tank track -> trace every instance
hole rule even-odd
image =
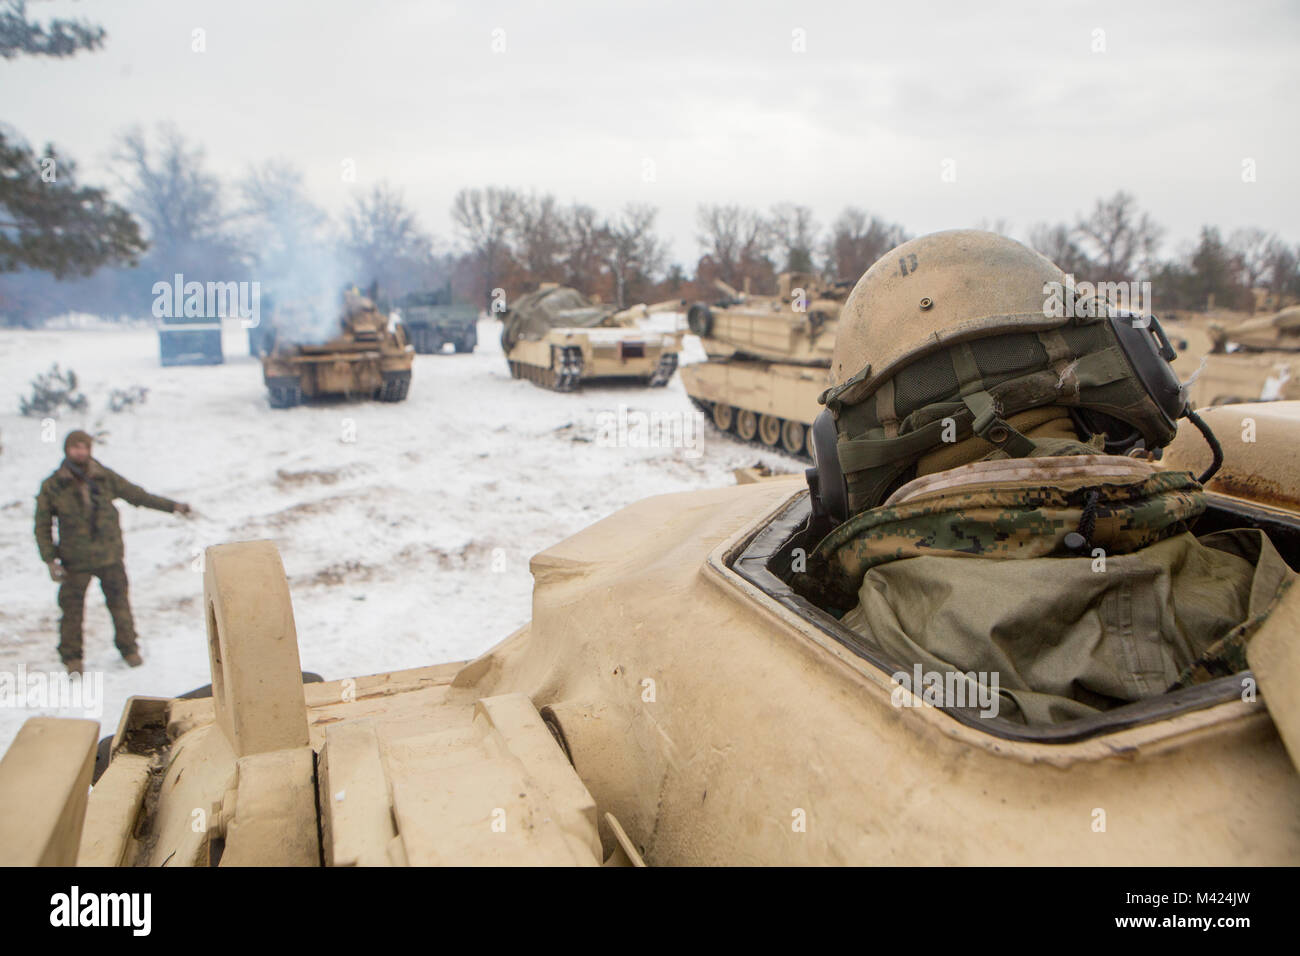
[[[662,387],[667,385],[677,367],[678,361],[678,356],[676,352],[664,352],[661,356],[658,364],[654,372],[649,378],[648,383],[651,387]]]
[[[302,396],[300,380],[296,378],[273,379],[267,383],[268,391],[268,400],[271,408],[277,409],[294,407],[302,402]]]
[[[766,444],[757,435],[752,439],[746,440],[736,432],[736,417],[733,413],[733,421],[731,427],[725,430],[718,428],[713,417],[713,403],[692,396],[688,396],[695,407],[701,411],[712,430],[725,435],[728,439],[766,451],[779,452],[809,464],[814,463],[808,445],[809,426],[805,426],[804,438],[800,452],[795,455],[787,450],[779,439],[775,445]],[[733,406],[733,411],[737,413],[742,410]],[[784,426],[786,420],[782,419],[780,423]]]
[[[377,396],[381,402],[398,402],[405,399],[409,391],[411,373],[407,371],[386,374],[382,385]]]
[[[525,379],[550,390],[562,392],[573,392],[578,386],[583,368],[581,348],[577,346],[552,346],[552,365],[548,369],[526,363],[510,361],[509,365],[512,377]]]

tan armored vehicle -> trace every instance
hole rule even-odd
[[[1285,399],[1300,399],[1300,306],[1294,306],[1270,316],[1245,321],[1230,329],[1216,322],[1208,327],[1213,348],[1190,390],[1193,402],[1202,406]]]
[[[370,299],[349,292],[345,294],[339,335],[321,344],[301,344],[294,341],[303,331],[292,326],[280,327],[281,318],[277,317],[276,340],[268,353],[261,359],[271,408],[289,408],[307,399],[333,395],[355,398],[373,398],[388,402],[402,401],[408,395],[414,354],[401,327],[390,332],[388,317],[379,311]]]
[[[680,310],[681,303],[675,300],[648,306],[640,305],[621,311],[610,305],[595,304],[575,289],[544,282],[538,290],[522,297],[501,314],[503,325],[501,342],[512,375],[558,391],[574,391],[582,381],[597,379],[638,379],[655,388],[666,385],[677,366],[682,334],[644,331],[636,326],[637,320],[653,313]]]
[[[688,326],[701,340],[709,361],[684,366],[680,375],[691,401],[723,432],[807,459],[806,434],[820,408],[816,400],[826,386],[839,312],[848,289],[827,287],[810,274],[786,273],[779,276],[777,296],[744,296],[722,283],[718,284],[728,296],[713,308],[699,302],[688,311]]]
[[[1300,587],[1286,592],[1248,645],[1250,669],[1065,723],[1031,727],[966,706],[927,705],[895,679],[907,667],[796,594],[787,583],[804,541],[810,494],[796,478],[664,496],[638,502],[532,557],[533,620],[476,660],[306,685],[301,684],[293,612],[281,560],[268,541],[208,548],[203,588],[214,696],[199,700],[133,697],[115,728],[108,767],[89,793],[98,727],[92,721],[31,718],[0,765],[0,864],[162,865],[709,864],[874,864],[1295,865],[1300,862],[1300,642]],[[1206,525],[1262,527],[1294,568],[1300,557],[1300,402],[1212,409],[1204,416],[1221,437],[1227,461],[1211,486]],[[1199,472],[1210,457],[1195,432],[1167,449],[1167,466]],[[1232,440],[1250,417],[1258,442]]]

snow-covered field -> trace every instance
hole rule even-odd
[[[87,594],[85,642],[86,671],[103,674],[102,734],[111,732],[128,695],[177,695],[209,682],[199,557],[206,545],[269,537],[283,556],[296,616],[302,667],[331,679],[473,657],[503,638],[530,617],[530,556],[640,497],[732,483],[732,469],[761,461],[782,472],[802,470],[801,462],[726,440],[698,421],[677,375],[666,388],[591,385],[574,394],[556,394],[510,377],[499,346],[499,324],[484,320],[473,355],[417,355],[409,399],[400,404],[334,403],[276,411],[269,409],[259,369],[237,324],[226,331],[225,365],[162,368],[154,330],[90,326],[38,331],[0,331],[0,675],[59,670],[57,589],[38,558],[32,531],[35,493],[61,460],[63,435],[74,427],[104,433],[95,458],[150,491],[190,503],[198,514],[191,520],[120,503],[133,610],[145,665],[129,670],[112,644],[112,626],[97,584]],[[16,411],[31,379],[55,362],[76,371],[91,408],[57,420],[57,435],[43,435],[42,422]],[[667,413],[678,428],[700,426],[692,447],[634,447],[639,413]],[[0,706],[0,753],[25,719],[38,714],[84,716],[82,712],[13,705]],[[113,414],[106,409],[111,388],[148,387],[146,404]],[[611,446],[622,405],[629,416],[631,442]],[[697,339],[688,336],[684,362],[704,358]],[[662,329],[681,317],[655,315],[649,320]]]

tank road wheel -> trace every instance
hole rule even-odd
[[[280,378],[271,380],[267,383],[269,404],[273,408],[288,408],[293,407],[301,403],[302,399],[300,379],[295,378]]]
[[[755,412],[743,409],[738,411],[736,427],[737,434],[745,441],[752,441],[756,436],[758,429],[758,417]]]
[[[760,417],[758,429],[761,442],[770,447],[775,447],[779,442],[781,435],[781,419],[769,414],[765,414]]]
[[[701,303],[696,303],[689,308],[687,316],[688,329],[694,334],[701,337],[708,337],[712,330],[713,322],[713,317],[709,308]]]
[[[719,402],[714,405],[712,411],[712,419],[715,426],[721,431],[725,432],[730,431],[734,423],[735,415],[732,406]]]
[[[408,394],[411,375],[410,371],[385,373],[382,386],[379,391],[379,400],[386,402],[398,402],[404,400]]]
[[[801,422],[788,420],[783,423],[781,430],[781,444],[783,449],[790,454],[797,457],[804,453],[805,433],[805,428]]]

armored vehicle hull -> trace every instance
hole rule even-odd
[[[729,298],[712,307],[697,302],[688,312],[688,326],[700,339],[709,361],[683,367],[682,380],[691,401],[725,434],[811,461],[805,437],[820,408],[817,399],[826,387],[843,289],[825,287],[809,274],[786,273],[779,276],[777,296],[741,296],[724,286]]]
[[[546,282],[536,291],[522,297],[503,314],[502,346],[512,376],[558,391],[573,391],[584,381],[596,379],[638,380],[652,387],[666,386],[677,366],[682,334],[644,331],[635,325],[636,321],[652,313],[677,310],[682,303],[675,301],[636,306],[617,312],[613,306],[595,304],[575,290]]]
[[[1300,587],[1285,592],[1248,645],[1251,670],[1064,723],[1038,729],[966,708],[927,704],[898,681],[904,666],[802,599],[783,582],[810,507],[801,482],[775,480],[648,499],[624,509],[533,557],[533,620],[476,660],[303,686],[291,605],[279,556],[267,541],[209,548],[204,583],[214,696],[206,701],[132,697],[112,741],[112,761],[87,798],[95,723],[32,718],[0,765],[0,863],[71,862],[93,865],[161,865],[625,864],[1292,865],[1299,863],[1300,668],[1293,638],[1300,625]],[[1238,466],[1270,485],[1267,497],[1233,484],[1210,494],[1206,522],[1252,523],[1266,530],[1293,567],[1300,562],[1300,469],[1258,447]],[[1280,448],[1300,448],[1300,404],[1211,411],[1222,436],[1248,413]],[[1201,448],[1179,438],[1167,456],[1172,467],[1198,467]],[[1225,441],[1229,478],[1243,444]]]
[[[1212,323],[1209,333],[1214,348],[1206,357],[1204,367],[1190,387],[1191,400],[1199,407],[1250,402],[1300,399],[1300,307],[1291,307],[1271,316],[1246,321],[1231,329]]]
[[[680,372],[683,384],[693,403],[722,432],[744,441],[755,442],[805,460],[811,460],[806,441],[807,432],[820,409],[817,398],[827,386],[827,368],[752,360],[732,359],[702,362],[683,366]]]
[[[393,333],[388,330],[388,320],[367,300],[356,297],[347,301],[341,335],[323,344],[297,344],[277,342],[271,352],[262,359],[264,379],[272,408],[287,408],[309,399],[330,396],[353,398],[372,398],[388,402],[402,401],[408,394],[414,354],[400,327]]]
[[[552,329],[540,340],[521,340],[508,352],[507,359],[512,377],[525,379],[556,391],[573,391],[584,381],[596,379],[639,380],[652,387],[661,387],[667,384],[676,368],[681,344],[681,334],[640,332],[634,329],[595,328]]]

